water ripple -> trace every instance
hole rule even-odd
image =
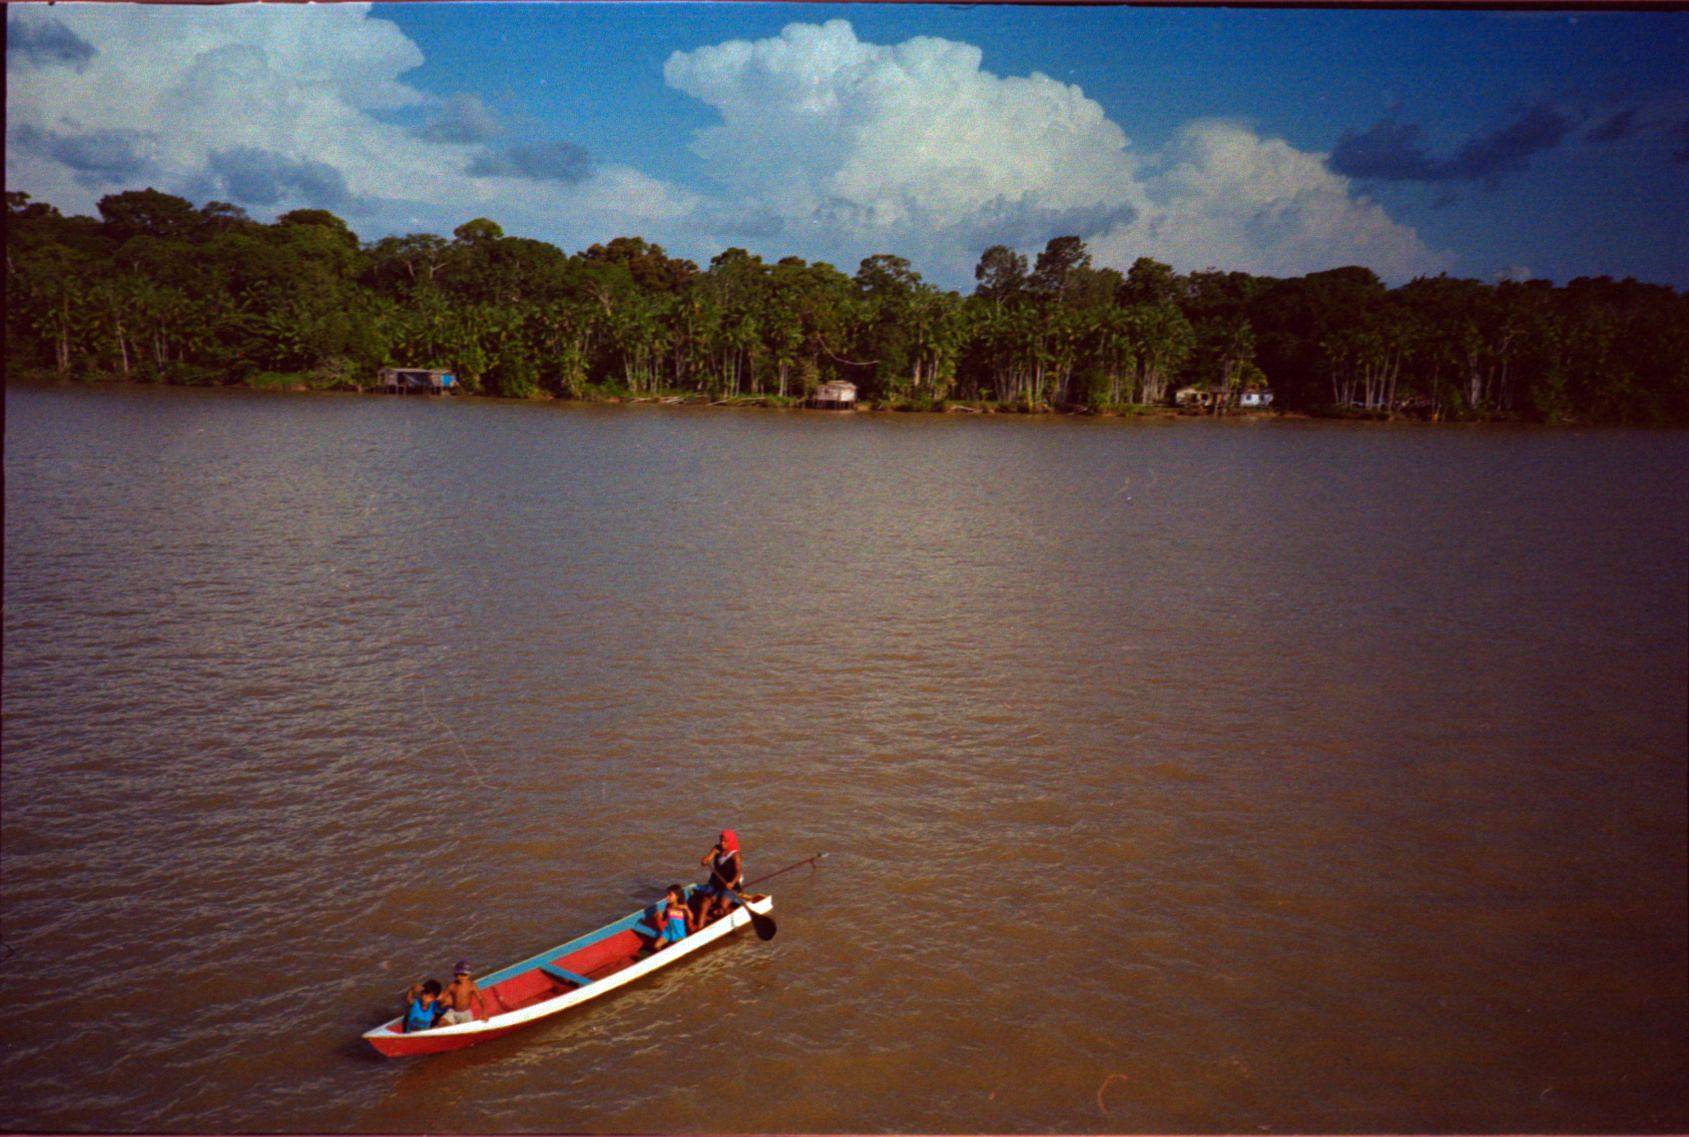
[[[1682,433],[1380,430],[1288,422],[1266,426],[869,418],[342,399],[254,399],[230,392],[13,388],[6,395],[3,895],[8,1016],[0,1047],[7,1128],[312,1131],[848,1131],[1659,1130],[1684,1126],[1684,738],[1689,548],[1670,471],[1689,457]],[[411,980],[463,955],[493,967],[649,901],[730,822],[748,837],[751,873],[828,848],[826,867],[777,881],[779,937],[740,937],[581,1013],[469,1051],[409,1064],[375,1060],[357,1040]]]

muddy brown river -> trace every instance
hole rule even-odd
[[[1683,1131],[1689,1124],[1685,773],[1689,624],[1686,432],[867,415],[12,386],[5,392],[4,761],[0,768],[0,1128],[60,1131],[1320,1131]],[[826,849],[822,865],[771,881],[780,933],[767,944],[746,933],[574,1014],[465,1052],[403,1062],[379,1058],[358,1035],[394,1012],[403,986],[466,956],[488,970],[621,916],[690,874],[722,825],[739,830],[752,876]]]

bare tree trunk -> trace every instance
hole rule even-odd
[[[68,295],[62,299],[61,308],[60,333],[58,339],[57,350],[58,370],[61,375],[68,374],[70,354],[68,331],[69,320],[68,307]]]

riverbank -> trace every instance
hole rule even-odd
[[[827,414],[849,414],[1056,415],[1088,418],[1301,420],[1318,419],[1364,422],[1415,422],[1433,424],[1496,424],[1578,426],[1613,425],[1566,418],[1550,421],[1513,414],[1395,412],[1328,406],[1292,409],[1232,408],[1220,416],[1204,410],[1160,404],[1130,404],[1107,408],[980,400],[892,398],[863,399],[851,410],[828,410]],[[6,383],[79,386],[221,388],[292,394],[379,394],[372,385],[362,385],[344,376],[313,372],[258,372],[230,382],[199,372],[183,381],[168,380],[148,381],[107,373],[67,379],[49,371],[27,369],[7,372]],[[713,395],[705,393],[674,391],[635,394],[621,387],[587,384],[578,395],[564,396],[542,392],[519,398],[487,393],[447,396],[454,399],[471,398],[510,402],[685,406],[794,410],[811,409],[803,397],[772,394]]]

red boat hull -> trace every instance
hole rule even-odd
[[[657,948],[655,931],[645,920],[650,910],[643,910],[485,977],[474,1021],[405,1033],[401,1016],[365,1033],[363,1037],[380,1053],[389,1057],[419,1056],[466,1048],[504,1035],[605,994],[688,955],[751,923],[753,913],[766,914],[773,906],[768,896],[745,896],[746,904],[674,943]]]
[[[527,1024],[523,1023],[501,1029],[489,1030],[467,1035],[441,1035],[425,1032],[387,1037],[369,1037],[368,1041],[378,1051],[387,1057],[400,1057],[424,1055],[465,1048],[501,1037],[520,1029]]]

